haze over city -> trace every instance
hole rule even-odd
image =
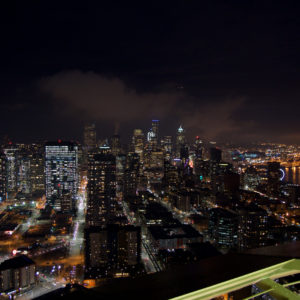
[[[1,108],[7,112],[1,119],[1,136],[8,135],[15,140],[27,140],[57,138],[77,139],[85,121],[97,122],[99,135],[103,137],[114,132],[114,124],[118,121],[123,135],[128,135],[136,124],[145,129],[149,129],[145,118],[160,118],[163,134],[172,134],[180,123],[184,124],[190,137],[201,135],[209,139],[230,139],[234,141],[267,141],[299,143],[298,125],[299,93],[299,30],[298,13],[299,5],[295,0],[286,3],[262,1],[231,2],[217,1],[210,2],[174,1],[139,3],[118,3],[117,7],[111,3],[85,4],[81,2],[69,4],[49,1],[41,3],[17,1],[13,3],[2,4],[1,33],[2,38],[1,57]]]

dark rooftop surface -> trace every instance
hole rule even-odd
[[[237,213],[230,211],[226,209],[220,208],[212,208],[211,211],[211,213],[217,214],[221,216],[221,217],[228,218],[235,218],[237,217]]]
[[[9,259],[0,264],[0,271],[10,269],[16,269],[35,264],[31,259],[24,255],[20,255],[11,259]]]
[[[129,299],[167,299],[185,294],[209,286],[243,275],[288,260],[284,258],[265,256],[237,254],[229,254],[227,255],[214,257],[200,261],[196,263],[177,266],[166,271],[144,276],[145,277],[134,279],[127,279],[119,280],[112,284],[94,289],[98,294],[97,299],[111,299],[120,298],[125,296]]]
[[[63,293],[54,295],[50,294],[44,296],[39,299],[51,299],[60,297],[64,299],[81,299],[85,296],[94,299],[141,299],[145,300],[156,299],[168,299],[178,296],[234,278],[288,260],[282,257],[276,257],[255,255],[237,254],[229,254],[202,260],[196,263],[177,266],[169,269],[165,271],[133,279],[129,278],[117,279],[108,284],[102,286],[85,292],[83,291],[66,294]]]
[[[153,225],[155,226],[149,226],[148,229],[153,237],[157,240],[158,239],[163,239],[184,238],[195,238],[203,236],[197,232],[193,227],[189,225],[170,226],[166,227],[160,226]]]
[[[68,285],[64,288],[60,288],[52,292],[43,295],[36,298],[35,299],[43,300],[44,299],[55,299],[59,298],[68,299],[82,299],[86,296],[86,299],[95,299],[95,295],[97,295],[91,290],[89,290],[80,285],[76,284],[72,285]]]
[[[6,223],[8,224],[4,224],[0,225],[0,231],[10,231],[15,230],[18,226],[18,224],[14,223]]]
[[[247,251],[247,254],[264,255],[283,257],[291,258],[300,258],[300,244],[299,240],[294,242],[285,244],[281,244],[276,246],[269,246],[255,249],[251,249]]]
[[[86,293],[82,291],[60,296],[64,299],[81,299],[85,296],[89,296],[93,299],[141,299],[145,300],[156,299],[168,299],[188,293],[228,280],[274,265],[286,261],[292,257],[278,257],[265,255],[245,254],[227,254],[209,258],[191,264],[179,265],[171,268],[165,271],[160,272],[133,279],[131,278],[124,278],[116,279],[111,282],[100,287],[89,290]],[[50,294],[43,296],[43,299],[54,299]],[[56,298],[60,295],[55,294]]]
[[[75,146],[76,144],[76,143],[69,141],[49,141],[45,143],[45,146]]]

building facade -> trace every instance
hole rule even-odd
[[[75,143],[58,141],[59,142],[50,142],[46,143],[45,148],[45,170],[46,192],[46,197],[48,204],[51,204],[56,211],[61,211],[61,201],[65,194],[69,193],[72,210],[75,209],[75,202],[78,186],[78,147]]]

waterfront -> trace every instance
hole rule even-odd
[[[295,184],[299,184],[300,186],[300,167],[292,167],[288,168],[285,168],[285,174],[284,181],[287,182],[293,183]]]

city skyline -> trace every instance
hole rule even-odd
[[[104,299],[170,299],[235,300],[255,298],[272,299],[300,299],[300,122],[298,112],[300,108],[300,42],[299,1],[238,0],[108,1],[17,1],[0,3],[0,109],[2,113],[0,120],[0,299],[75,299],[79,298]]]
[[[187,131],[180,125],[173,136],[161,136],[161,121],[153,118],[148,124],[150,129],[144,132],[140,129],[134,129],[128,146],[120,143],[120,137],[116,131],[109,141],[98,139],[95,124],[86,124],[82,129],[84,143],[79,143],[61,140],[49,142],[19,143],[6,142],[1,144],[0,175],[0,292],[30,299],[40,296],[51,298],[56,293],[80,289],[86,294],[91,287],[95,295],[104,283],[115,285],[119,278],[146,281],[154,275],[160,276],[180,265],[199,270],[199,264],[213,265],[221,259],[232,261],[253,252],[257,258],[266,259],[261,254],[271,247],[271,253],[286,246],[291,248],[288,252],[280,250],[270,262],[289,264],[288,257],[298,258],[299,254],[293,248],[300,243],[299,215],[300,187],[300,146],[262,142],[245,145],[221,144],[201,140],[198,135],[190,142],[186,137]],[[183,294],[183,290],[171,292],[159,290],[159,299],[165,293],[176,296]],[[260,285],[253,282],[250,295],[260,291]],[[190,292],[196,287],[183,282],[184,291]],[[205,276],[206,281],[213,276],[214,271],[209,270]],[[111,295],[120,289],[109,287],[108,291]],[[270,264],[258,263],[260,268]],[[293,287],[292,291],[300,291]],[[233,291],[233,295],[241,291]]]
[[[300,143],[300,137],[297,130],[299,124],[297,113],[299,107],[297,83],[299,79],[299,24],[297,20],[298,3],[290,1],[283,3],[252,2],[247,3],[216,1],[208,3],[178,1],[114,6],[108,3],[90,5],[82,3],[69,5],[46,2],[40,5],[30,1],[25,4],[21,2],[4,5],[5,15],[2,19],[3,47],[1,47],[2,66],[0,76],[3,83],[0,88],[1,109],[6,112],[0,122],[0,136],[9,135],[13,140],[32,141],[36,139],[76,139],[85,122],[96,122],[100,136],[112,135],[116,122],[122,136],[128,135],[136,123],[146,129],[147,123],[145,119],[161,119],[161,130],[167,135],[182,122],[191,136],[201,135],[208,139],[219,140],[228,139],[237,142],[267,140],[271,142]]]

